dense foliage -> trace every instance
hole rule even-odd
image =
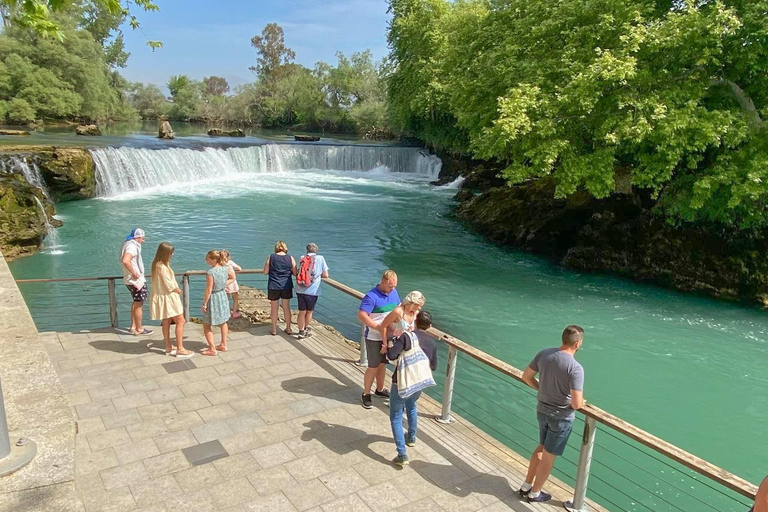
[[[57,38],[51,38],[25,27],[11,26],[6,28],[0,38],[0,118],[13,123],[27,123],[43,118],[78,118],[85,121],[115,118],[123,119],[135,116],[135,112],[126,100],[125,93],[128,84],[116,70],[125,65],[128,55],[124,50],[122,38],[118,28],[124,19],[124,14],[113,15],[100,4],[83,3],[70,6],[67,12],[60,13],[51,19],[56,25]]]
[[[601,198],[613,192],[617,173],[630,173],[633,185],[651,190],[659,200],[656,208],[675,220],[709,222],[748,228],[768,225],[768,152],[762,115],[768,105],[768,0],[562,0],[555,2],[548,0],[390,0],[394,15],[389,34],[394,71],[389,78],[390,111],[395,125],[437,146],[500,162],[510,183],[547,175],[555,176],[558,196],[567,196],[581,189]]]

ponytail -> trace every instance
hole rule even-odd
[[[206,257],[211,259],[213,261],[218,265],[222,265],[226,262],[224,262],[224,258],[222,254],[222,251],[218,250],[210,250],[206,255]]]

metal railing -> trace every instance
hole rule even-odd
[[[623,510],[709,510],[722,511],[720,507],[697,495],[703,490],[733,501],[734,510],[746,510],[755,497],[757,486],[647,432],[591,404],[587,404],[579,411],[584,417],[578,417],[579,426],[583,422],[583,433],[574,427],[574,442],[578,442],[578,460],[573,460],[568,451],[562,458],[576,471],[563,471],[558,475],[573,483],[575,497],[565,506],[568,510],[584,512],[590,476],[594,477],[602,492],[590,491],[606,503]],[[514,436],[538,442],[535,437],[517,427],[511,420],[519,420],[534,432],[535,423],[519,416],[520,405],[524,409],[535,407],[535,392],[523,383],[521,370],[436,328],[429,332],[447,346],[446,368],[442,391],[436,390],[430,394],[442,401],[442,413],[435,419],[442,423],[452,423],[452,411],[460,402],[461,414],[494,437],[517,451],[524,447]],[[315,312],[315,318],[336,328],[349,338],[357,336],[359,325],[356,317],[357,309],[349,299],[362,300],[363,293],[333,279],[324,279],[325,283],[342,294],[343,300],[325,293]],[[77,283],[91,281],[107,281],[110,326],[118,328],[118,305],[115,282],[122,277],[110,277],[16,280],[19,285],[38,283]],[[650,489],[624,475],[628,470],[644,475],[658,485],[661,473],[680,478],[685,484],[664,480],[665,488],[676,494],[677,501],[685,502],[682,506],[674,503],[659,490]],[[475,388],[472,381],[481,379],[501,386],[514,405],[506,406],[485,397],[482,389]],[[185,318],[190,318],[190,303],[193,292],[189,278],[205,275],[205,271],[189,271],[181,274]],[[263,285],[266,278],[261,270],[244,270],[236,274],[242,286]],[[464,355],[466,370],[474,379],[456,377],[460,353]],[[471,399],[460,394],[455,388],[458,382],[473,394]],[[635,487],[646,493],[643,499],[638,498],[629,487]],[[361,338],[361,355],[359,363],[365,364],[364,342]],[[599,476],[592,470],[593,463],[604,472],[604,476]],[[616,504],[617,499],[631,502],[632,506]],[[626,489],[615,480],[626,480]],[[597,444],[599,430],[604,444]],[[594,458],[596,448],[603,457]],[[613,484],[605,475],[614,475]],[[502,421],[502,426],[493,423],[494,419]],[[510,415],[500,419],[499,412]],[[693,473],[706,479],[700,480]],[[197,293],[202,297],[202,288]],[[511,378],[498,380],[504,376]]]

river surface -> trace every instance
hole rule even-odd
[[[58,205],[60,245],[10,265],[16,278],[118,275],[117,253],[126,233],[138,225],[148,232],[143,255],[148,268],[158,242],[167,240],[177,246],[172,266],[178,271],[203,268],[206,250],[227,247],[236,262],[246,268],[260,268],[278,238],[286,241],[295,256],[308,241],[316,242],[329,264],[332,277],[362,291],[374,285],[384,268],[398,271],[400,296],[415,288],[423,292],[438,327],[519,368],[524,368],[539,349],[559,344],[560,332],[569,323],[582,325],[586,332],[583,350],[576,355],[585,367],[587,400],[660,437],[755,483],[768,473],[768,447],[763,434],[768,431],[767,316],[759,310],[610,277],[565,271],[547,260],[492,245],[451,218],[454,189],[430,186],[438,169],[433,158],[415,149],[359,148],[360,154],[335,148],[298,149],[274,144],[257,148],[148,150],[132,148],[94,149],[103,197]],[[589,495],[612,510],[697,510],[746,511],[744,506],[712,489],[611,432],[599,431]],[[456,387],[456,410],[525,456],[537,444],[532,395],[461,356]],[[40,328],[68,330],[108,322],[103,312],[88,317],[89,305],[76,306],[85,300],[58,287],[56,300],[72,302],[84,315],[51,316],[51,292],[36,284],[22,287]],[[342,330],[355,338],[355,304],[327,291],[322,321],[338,320]],[[571,483],[579,447],[580,423],[563,459],[558,461],[555,475]],[[128,303],[127,291],[118,286],[121,305]],[[91,291],[91,286],[77,285],[78,290]]]

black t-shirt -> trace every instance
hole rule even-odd
[[[425,332],[421,330],[417,330],[412,333],[417,336],[420,347],[429,360],[432,371],[436,370],[437,364],[437,346],[435,340]],[[397,359],[401,352],[412,349],[411,339],[407,332],[395,339],[393,346],[387,350],[387,355],[388,359],[393,361]],[[397,383],[397,372],[394,372],[392,378],[393,385]]]

